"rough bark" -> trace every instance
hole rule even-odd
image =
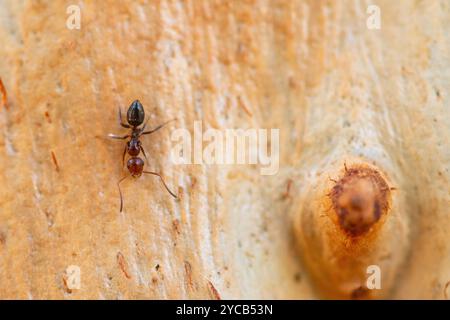
[[[381,30],[369,30],[366,26],[368,1],[74,1],[81,6],[81,30],[69,30],[66,26],[68,1],[7,1],[0,3],[0,75],[8,94],[8,107],[0,107],[0,298],[68,299],[107,298],[288,298],[357,297],[362,268],[368,263],[382,264],[386,285],[372,297],[445,299],[445,285],[450,279],[449,143],[450,129],[450,6],[448,1],[377,1],[381,11]],[[261,176],[258,166],[174,165],[170,160],[170,132],[175,128],[193,129],[193,122],[201,119],[204,128],[280,128],[280,171],[274,176]],[[325,206],[327,194],[344,174],[344,164],[375,167],[392,188],[389,212],[379,221],[381,231],[363,241],[371,249],[356,257],[338,246],[347,241],[331,219],[324,222],[318,217],[334,215]],[[180,194],[179,201],[172,200],[156,178],[149,176],[123,182],[124,211],[120,214],[117,181],[127,172],[121,167],[123,143],[106,139],[106,134],[127,132],[117,124],[117,106],[125,109],[134,98],[143,102],[152,127],[175,117],[179,121],[142,140],[150,160],[149,168],[162,172],[169,186]],[[81,268],[81,289],[68,289],[66,270],[70,264]]]

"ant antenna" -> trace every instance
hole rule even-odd
[[[130,176],[127,176],[129,175],[125,176],[118,181],[118,186],[120,198],[120,212],[122,212],[123,206],[123,198],[120,186],[120,183],[128,177]]]

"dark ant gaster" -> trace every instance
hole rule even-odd
[[[141,151],[148,163],[148,159],[140,141],[140,136],[153,133],[160,129],[172,120],[166,122],[149,131],[145,131],[146,126],[148,119],[142,127],[138,127],[144,122],[145,116],[144,108],[139,100],[135,100],[130,106],[127,112],[127,123],[123,123],[122,118],[122,113],[119,106],[119,124],[125,128],[131,129],[131,133],[123,136],[113,135],[115,134],[109,134],[110,138],[124,140],[130,138],[126,145],[123,153],[122,166],[124,165],[126,152],[130,155],[130,157],[127,162],[127,167],[132,177],[137,178],[143,174],[141,173],[155,175],[159,177],[167,191],[175,198],[177,197],[167,186],[163,178],[159,173],[143,170],[144,166],[144,161],[138,156]],[[123,200],[120,183],[130,175],[126,175],[118,181],[118,186],[120,198],[120,212],[122,212],[123,206]]]

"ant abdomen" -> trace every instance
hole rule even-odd
[[[131,157],[127,162],[127,167],[130,173],[133,177],[138,177],[142,174],[144,165],[144,161],[141,158],[137,157]]]

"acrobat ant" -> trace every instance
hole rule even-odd
[[[120,126],[132,130],[129,134],[121,136],[109,134],[109,138],[124,140],[130,138],[124,149],[122,161],[122,166],[124,166],[126,153],[128,153],[130,157],[127,162],[127,167],[129,172],[133,178],[139,178],[143,173],[154,175],[159,177],[167,191],[175,198],[177,197],[167,186],[164,180],[160,174],[156,172],[146,171],[144,170],[144,161],[139,156],[141,150],[148,163],[148,159],[140,141],[140,136],[151,134],[162,128],[164,126],[175,119],[166,122],[149,131],[145,131],[145,130],[148,119],[143,126],[139,127],[144,121],[145,117],[144,109],[139,100],[135,100],[129,107],[127,114],[127,123],[124,123],[122,119],[122,114],[120,106],[118,112]],[[120,212],[122,212],[123,206],[123,200],[120,183],[130,175],[126,175],[118,181],[118,186],[120,198]]]

